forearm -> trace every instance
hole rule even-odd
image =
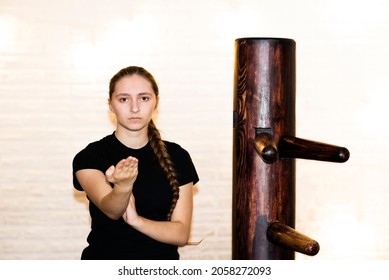
[[[132,188],[123,189],[118,187],[114,187],[111,192],[110,192],[100,200],[99,205],[97,205],[100,210],[110,218],[116,220],[122,217],[125,212],[132,194]]]
[[[175,207],[170,221],[156,221],[148,219],[138,215],[136,211],[135,198],[132,194],[130,201],[126,211],[122,218],[131,226],[149,237],[161,242],[174,245],[183,246],[187,244],[189,238],[192,218],[193,198],[193,183],[189,183],[180,187],[180,193],[179,198]]]
[[[113,185],[113,189],[108,183],[103,187],[106,191],[102,193],[99,200],[98,207],[109,217],[116,220],[120,218],[125,212],[129,202],[131,196],[134,183],[137,177],[138,171],[138,166],[137,168],[138,160],[131,156],[127,158],[120,161],[115,167],[113,166],[109,167],[105,173],[104,181]]]
[[[190,231],[190,224],[186,224],[182,222],[178,221],[156,221],[152,220],[139,216],[136,222],[133,224],[131,226],[151,238],[163,243],[180,246],[186,245],[189,239]]]

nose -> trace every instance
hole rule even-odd
[[[130,107],[130,111],[133,113],[135,113],[139,112],[139,106],[136,100],[132,100]]]

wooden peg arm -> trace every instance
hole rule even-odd
[[[322,161],[337,162],[346,162],[349,158],[350,154],[347,148],[337,146],[298,138],[291,136],[285,136],[280,139],[278,147],[279,153],[280,158],[296,158],[318,160]]]
[[[254,140],[254,144],[255,148],[262,160],[266,163],[274,163],[278,158],[278,150],[272,135],[271,134],[266,132],[262,132],[257,135]]]
[[[271,242],[277,245],[308,255],[312,256],[316,255],[319,251],[320,248],[319,243],[309,237],[302,234],[298,232],[292,228],[279,222],[274,222],[269,225],[267,232],[267,239]]]

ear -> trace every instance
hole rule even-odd
[[[159,95],[156,95],[156,101],[155,108],[153,109],[157,109],[159,102]]]
[[[107,101],[109,108],[111,112],[114,112],[113,108],[111,104],[111,100],[109,98]]]

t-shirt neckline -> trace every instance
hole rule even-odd
[[[135,148],[129,147],[127,146],[118,139],[115,134],[115,131],[114,131],[111,136],[112,136],[113,140],[119,144],[122,148],[133,151],[141,151],[148,148],[150,145],[150,141],[147,142],[144,146],[139,148]]]

